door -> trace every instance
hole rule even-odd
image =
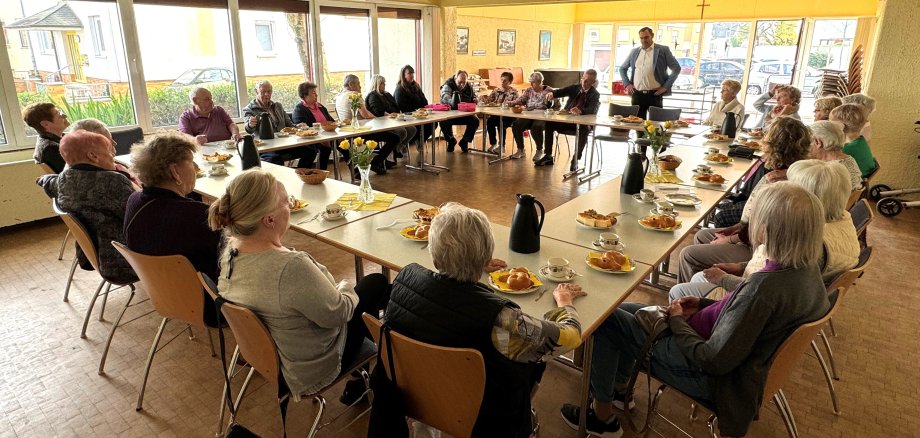
[[[66,56],[70,73],[74,82],[86,82],[86,78],[83,69],[84,62],[82,53],[80,52],[78,38],[75,32],[71,31],[64,33]]]

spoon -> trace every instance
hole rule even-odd
[[[376,227],[375,230],[381,230],[394,227],[395,226],[400,223],[405,222],[412,222],[415,220],[409,219],[395,219],[393,222],[388,225],[379,227]]]

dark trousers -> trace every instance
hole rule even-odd
[[[417,130],[414,136],[410,142],[419,142],[426,141],[431,138],[434,132],[437,127],[437,123],[430,123],[432,124],[418,125]],[[424,132],[424,138],[423,135],[423,130]]]
[[[545,122],[541,120],[526,119],[520,118],[515,120],[512,126],[512,131],[515,142],[519,150],[524,150],[524,132],[529,129],[532,137],[538,149],[542,149],[544,138],[543,134],[545,127]]]
[[[307,168],[311,167],[317,155],[316,149],[311,146],[300,147],[273,152],[269,152],[260,154],[261,160],[275,164],[282,165],[287,161],[298,160],[297,168]]]
[[[555,133],[566,135],[575,135],[577,129],[577,152],[574,160],[579,160],[585,147],[590,129],[590,127],[585,125],[577,125],[568,123],[554,122],[546,122],[544,132],[544,153],[549,156],[553,156],[553,146]]]
[[[501,145],[504,146],[507,135],[507,129],[512,126],[516,119],[509,117],[503,117],[491,116],[487,118],[486,125],[490,145],[495,146],[498,142],[498,137],[500,137]],[[500,127],[503,132],[499,132]]]
[[[452,119],[440,122],[442,133],[446,141],[455,141],[452,128],[457,125],[462,125],[466,127],[462,140],[468,143],[473,141],[477,129],[478,129],[480,122],[478,117],[474,115]]]
[[[347,324],[347,333],[341,362],[343,370],[354,363],[364,339],[373,339],[367,329],[362,317],[362,313],[367,313],[378,319],[380,310],[385,309],[390,297],[391,286],[385,276],[379,273],[374,273],[366,276],[359,280],[354,288],[359,298],[359,302],[355,308],[352,317]]]
[[[646,92],[634,90],[631,96],[632,105],[639,105],[638,117],[645,119],[647,119],[647,114],[649,106],[663,107],[663,96],[657,95],[654,94],[654,90]]]
[[[372,160],[372,165],[383,165],[385,158],[388,157],[399,143],[399,137],[397,134],[390,132],[381,132],[379,133],[371,134],[364,137],[365,140],[373,140],[378,142],[378,152]]]

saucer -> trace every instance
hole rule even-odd
[[[631,196],[639,202],[646,203],[653,203],[659,199],[656,195],[653,199],[649,200],[644,200],[639,197],[639,194],[635,194]]]
[[[216,177],[219,176],[227,176],[228,174],[228,172],[226,170],[220,171],[213,170],[208,172],[208,176]]]
[[[601,245],[597,240],[593,241],[592,242],[592,246],[599,250],[608,251],[615,250],[613,251],[618,251],[622,252],[625,248],[625,246],[622,241],[615,247],[613,248],[606,248]]]
[[[672,211],[672,213],[661,213],[659,212],[657,206],[656,208],[652,208],[650,211],[651,214],[656,215],[663,214],[667,214],[673,217],[677,217],[678,216],[678,212],[676,211]]]
[[[321,215],[324,220],[335,221],[344,219],[347,215],[348,213],[347,211],[343,211],[341,215],[337,216],[331,216],[326,213],[327,212],[322,212]]]
[[[568,275],[564,277],[557,277],[550,275],[548,266],[544,266],[539,269],[540,276],[552,282],[567,282],[573,280],[576,276],[574,271],[570,267],[568,270]]]

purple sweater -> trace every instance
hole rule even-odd
[[[726,304],[734,291],[724,295],[722,299],[700,310],[689,318],[688,323],[702,338],[707,339],[711,337],[716,322]],[[783,269],[783,266],[773,261],[767,260],[765,267],[759,272],[774,272]],[[734,290],[738,290],[744,283],[743,282]]]

